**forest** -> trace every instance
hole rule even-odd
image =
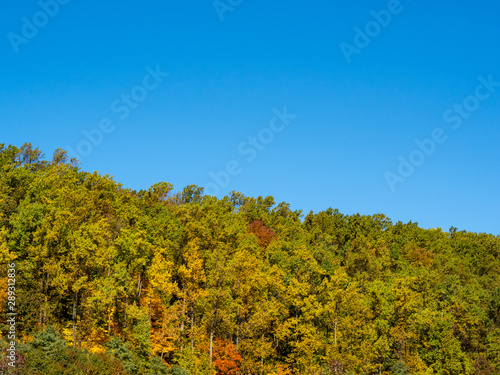
[[[500,236],[459,230],[423,229],[414,222],[393,222],[384,215],[344,215],[332,207],[318,213],[293,211],[286,202],[276,203],[272,196],[253,198],[234,191],[222,198],[205,195],[202,187],[190,185],[175,192],[171,183],[158,182],[146,190],[137,191],[124,187],[110,176],[85,171],[60,148],[49,158],[29,143],[19,146],[0,144],[0,280],[1,374],[54,374],[297,375],[412,374],[433,375],[500,375]],[[11,325],[7,313],[15,300],[15,361],[9,359]],[[11,269],[15,269],[15,289],[11,285]]]

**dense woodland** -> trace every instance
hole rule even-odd
[[[416,223],[394,223],[383,215],[345,215],[334,209],[309,214],[291,210],[287,203],[276,203],[272,197],[251,198],[235,192],[221,199],[204,195],[202,188],[193,185],[175,193],[170,183],[160,182],[143,191],[128,190],[108,176],[85,172],[59,148],[50,159],[27,143],[21,147],[0,145],[0,210],[1,306],[7,311],[7,263],[15,263],[18,350],[17,369],[9,371],[4,358],[0,365],[0,373],[37,374],[275,374],[345,375],[360,374],[500,374],[500,237],[463,231],[420,228]],[[8,330],[5,314],[0,315],[3,340]]]

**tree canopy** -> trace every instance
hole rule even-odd
[[[65,151],[58,149],[49,162],[37,148],[27,144],[20,147],[0,145],[0,214],[1,302],[7,312],[7,263],[16,263],[17,336],[21,338],[19,366],[25,373],[180,374],[202,375],[215,374],[434,374],[439,375],[500,374],[500,236],[462,231],[420,228],[416,223],[394,223],[383,215],[345,215],[331,208],[319,213],[292,211],[287,203],[276,203],[273,197],[247,197],[236,191],[221,199],[205,195],[202,188],[191,185],[176,193],[170,183],[161,182],[141,191],[128,190],[108,176],[81,171],[76,160],[70,160]],[[4,313],[0,321],[4,340],[9,328]],[[59,364],[62,358],[73,363],[63,369]]]

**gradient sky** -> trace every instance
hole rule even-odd
[[[95,135],[100,123],[108,121],[108,130],[87,155],[80,155],[81,169],[108,174],[129,189],[145,189],[159,181],[171,182],[177,191],[189,184],[205,186],[233,160],[229,183],[216,194],[221,197],[236,189],[249,196],[273,196],[277,202],[286,201],[295,209],[321,211],[333,206],[346,214],[384,214],[394,221],[417,222],[423,227],[464,230],[500,234],[499,164],[500,86],[479,87],[481,80],[500,82],[500,3],[489,0],[461,1],[402,0],[399,5],[393,1],[304,1],[222,0],[217,3],[221,13],[224,6],[230,10],[218,15],[212,1],[61,1],[57,10],[51,1],[4,1],[0,19],[0,103],[1,143],[18,145],[29,141],[50,157],[55,148],[78,150],[86,140],[84,130]],[[281,112],[286,105],[288,113],[297,115],[279,133],[268,130],[276,110]],[[355,46],[356,27],[365,32],[368,25],[370,44],[361,37],[349,63],[339,45]],[[395,177],[401,167],[401,158],[419,163],[390,188],[386,172]],[[419,152],[415,140],[429,139],[442,128],[446,142],[427,144],[429,156]],[[398,9],[378,31],[372,11],[378,12]],[[146,75],[158,67],[169,74],[158,85]],[[247,139],[259,135],[274,138],[258,150]],[[123,95],[148,95],[142,102],[132,102],[125,113]],[[457,116],[461,104],[470,109]],[[151,91],[140,88],[144,81]]]

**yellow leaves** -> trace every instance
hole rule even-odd
[[[153,334],[152,337],[152,350],[153,354],[158,355],[162,353],[168,356],[169,353],[173,352],[177,349],[174,344],[173,342],[175,338],[173,337],[164,337],[161,335],[157,334]]]
[[[45,233],[44,240],[47,242],[55,242],[58,240],[59,236],[59,231],[58,231],[54,228],[49,228]]]
[[[151,266],[148,272],[148,278],[150,287],[152,293],[158,293],[169,296],[173,294],[177,288],[176,289],[176,284],[172,280],[172,274],[174,267],[174,262],[166,261],[161,251],[157,251],[154,256],[152,262]]]
[[[276,337],[280,340],[286,341],[288,337],[292,337],[295,331],[295,330],[299,323],[299,319],[298,319],[294,317],[290,317],[277,327],[276,332]]]
[[[102,353],[106,352],[106,347],[105,345],[109,339],[108,333],[104,328],[98,327],[92,327],[84,331],[85,335],[80,340],[81,349],[85,349],[92,353]],[[73,330],[72,323],[68,323],[65,327],[60,330],[64,340],[66,341],[68,345],[72,345],[73,337]]]
[[[406,352],[403,357],[403,361],[408,368],[409,372],[412,374],[423,374],[421,375],[433,374],[433,370],[427,366],[421,358],[416,350],[411,351],[413,352]]]
[[[130,320],[138,320],[143,317],[146,313],[145,311],[135,304],[131,304],[126,307],[126,313]]]
[[[311,320],[318,318],[323,312],[323,310],[324,306],[318,301],[317,296],[313,295],[309,295],[303,300],[303,304],[302,311],[304,315],[304,316],[307,320]]]
[[[182,252],[183,262],[178,265],[177,271],[182,289],[179,293],[179,296],[192,304],[200,298],[208,294],[208,292],[201,288],[206,281],[206,277],[203,265],[203,260],[199,254],[199,240],[195,239],[187,243]]]
[[[88,280],[88,276],[86,275],[79,278],[73,283],[72,288],[73,291],[77,292],[87,285]]]
[[[73,333],[72,324],[70,321],[61,331],[61,333],[65,341],[69,343],[70,342],[72,342],[73,338]]]
[[[276,371],[271,372],[269,375],[291,375],[292,373],[292,372],[288,366],[280,364],[279,363],[276,367]]]
[[[203,259],[199,255],[199,247],[196,241],[192,241],[188,243],[183,252],[184,263],[180,265],[179,264],[178,273],[183,281],[189,284],[202,283],[206,282],[206,277],[203,266]]]
[[[152,309],[152,317],[153,323],[151,327],[151,337],[152,353],[155,355],[159,355],[162,353],[167,354],[178,349],[175,344],[179,337],[180,333],[178,329],[179,313],[175,306],[169,308],[163,304],[152,301],[155,306]]]
[[[46,196],[44,194],[41,198],[42,203],[47,204],[52,204],[55,202]]]
[[[177,270],[179,277],[183,279],[187,279],[190,278],[191,274],[191,270],[186,267],[186,266],[182,264],[182,265],[179,266]]]
[[[98,353],[103,353],[107,351],[105,345],[109,338],[106,330],[101,327],[97,327],[99,328],[91,329],[89,334],[85,339],[85,340],[81,342],[82,349],[86,349],[90,352],[95,354]]]
[[[400,314],[404,314],[405,317],[417,310],[421,298],[420,294],[415,291],[414,288],[417,282],[417,278],[415,277],[396,278],[393,286],[393,290],[395,294],[395,303],[394,303],[396,310],[399,310]]]
[[[152,254],[154,253],[155,248],[150,242],[146,240],[147,236],[147,232],[144,230],[122,229],[119,237],[115,240],[115,244],[119,252],[119,255],[131,264],[132,269],[136,269],[141,267],[145,267]]]
[[[13,261],[17,258],[17,254],[13,252],[11,252],[7,245],[6,239],[7,237],[7,230],[5,229],[1,229],[0,232],[0,264],[5,264],[9,263]]]

